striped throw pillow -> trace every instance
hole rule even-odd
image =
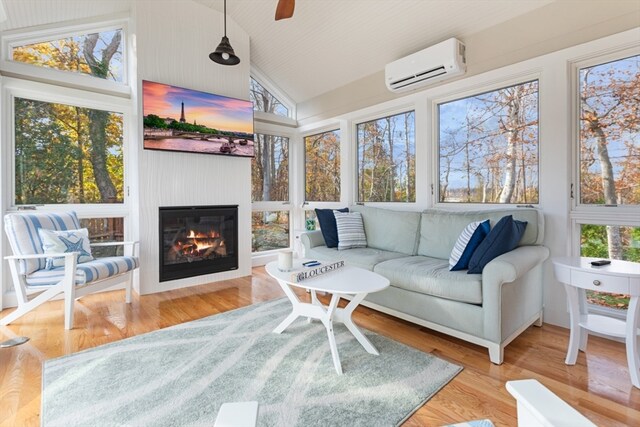
[[[354,212],[344,213],[334,210],[338,235],[338,250],[342,250],[354,248],[361,248],[367,246],[367,242],[361,215],[359,212]]]
[[[474,252],[480,244],[489,233],[490,229],[490,222],[489,220],[473,222],[466,226],[460,235],[452,250],[449,261],[450,271],[455,271],[467,269],[469,265],[469,262]]]

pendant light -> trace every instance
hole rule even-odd
[[[213,61],[219,64],[224,65],[237,65],[240,61],[239,57],[236,56],[232,47],[226,34],[226,0],[224,0],[224,35],[220,43],[217,47],[215,51],[209,54],[209,58]]]

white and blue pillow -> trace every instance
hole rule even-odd
[[[338,250],[342,250],[356,248],[362,248],[367,246],[366,236],[365,233],[361,214],[358,212],[353,212],[343,213],[334,209],[334,213],[337,227],[338,241]]]
[[[481,243],[490,232],[490,222],[489,220],[473,222],[466,226],[459,236],[457,241],[452,250],[449,261],[450,271],[456,271],[463,270],[468,268],[470,259],[475,251]]]
[[[38,231],[42,244],[44,254],[61,253],[79,252],[77,262],[82,263],[90,261],[94,259],[91,253],[91,249],[88,232],[86,228],[75,230],[66,230],[62,231],[54,230],[49,230],[40,228]],[[46,269],[52,269],[64,265],[64,258],[58,257],[50,257],[46,259]]]

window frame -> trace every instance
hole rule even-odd
[[[298,157],[294,150],[295,145],[295,130],[282,126],[258,121],[254,123],[254,134],[261,134],[287,138],[289,146],[288,148],[289,158],[288,173],[289,201],[259,201],[251,202],[251,213],[269,211],[287,211],[289,216],[289,246],[286,248],[251,253],[252,261],[252,266],[258,266],[275,259],[277,252],[284,249],[289,249],[293,248],[293,243],[294,217],[295,211],[293,207],[296,191],[294,184],[295,180],[294,175],[296,169],[294,165]]]
[[[416,102],[410,102],[383,109],[377,109],[373,112],[369,114],[356,117],[350,120],[350,124],[349,128],[351,132],[350,139],[353,142],[351,152],[353,158],[349,166],[353,166],[353,170],[350,175],[352,179],[351,187],[353,204],[370,206],[375,207],[389,207],[393,206],[402,207],[406,206],[411,210],[418,205],[420,200],[419,189],[420,188],[419,181],[421,174],[418,173],[420,154],[418,112],[419,107]],[[372,121],[407,113],[414,112],[414,143],[415,147],[414,161],[416,169],[415,198],[414,202],[390,201],[358,201],[359,189],[359,156],[358,125]]]
[[[581,203],[580,148],[580,87],[580,70],[591,67],[621,60],[631,56],[640,55],[640,46],[630,48],[626,47],[611,50],[604,54],[600,52],[580,58],[569,63],[569,82],[571,94],[570,98],[571,160],[570,206],[569,217],[570,227],[569,252],[572,256],[579,257],[581,253],[581,225],[585,224],[598,225],[614,225],[640,227],[640,205],[625,205],[611,206]],[[590,313],[599,314],[622,319],[626,318],[627,310],[617,309],[587,303],[587,308]]]
[[[432,205],[437,208],[450,209],[490,209],[500,207],[508,207],[529,206],[539,208],[543,197],[541,184],[541,178],[543,167],[541,162],[542,154],[541,132],[543,125],[543,117],[541,109],[542,102],[541,98],[543,82],[542,71],[536,70],[514,75],[507,76],[467,87],[461,90],[449,93],[431,100],[432,118],[432,131],[433,151],[432,168],[433,168],[431,189]],[[534,203],[493,203],[463,202],[440,202],[440,122],[439,105],[460,100],[532,82],[538,82],[538,100],[537,104],[538,124],[538,150],[537,155],[538,177],[538,201]]]
[[[131,210],[131,203],[129,195],[131,170],[134,160],[131,152],[133,147],[131,140],[133,128],[135,127],[130,100],[101,94],[92,94],[89,98],[86,91],[65,88],[44,83],[39,83],[10,78],[3,79],[2,100],[3,119],[6,124],[3,136],[4,140],[10,142],[2,148],[4,172],[2,176],[4,182],[11,184],[6,187],[7,191],[3,199],[7,212],[14,212],[28,209],[31,205],[15,205],[15,184],[15,125],[14,114],[15,98],[25,98],[39,101],[71,105],[114,112],[123,115],[123,203],[49,204],[39,205],[35,208],[53,212],[75,210],[80,218],[107,217],[125,217],[125,230]]]
[[[251,64],[250,73],[250,78],[252,78],[282,103],[288,110],[288,115],[286,116],[279,115],[268,113],[262,111],[254,110],[254,114],[258,120],[273,122],[280,124],[292,126],[297,126],[296,117],[297,117],[296,104],[293,100],[274,83],[260,70],[253,64]]]
[[[99,92],[123,96],[130,96],[131,79],[130,75],[131,69],[129,50],[129,18],[125,14],[120,14],[109,17],[83,21],[79,23],[55,24],[39,26],[24,30],[6,31],[0,38],[0,44],[2,51],[0,58],[0,69],[9,76],[35,80],[95,92]],[[97,32],[107,31],[121,29],[122,33],[122,82],[97,78],[90,75],[66,71],[19,62],[12,59],[12,52],[14,47]]]

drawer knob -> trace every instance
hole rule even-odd
[[[598,280],[594,280],[593,283],[593,285],[598,286],[602,285],[600,284],[602,283]]]

